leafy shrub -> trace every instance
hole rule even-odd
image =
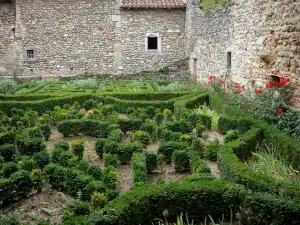
[[[163,127],[158,129],[158,136],[161,141],[179,141],[180,137],[184,134],[183,133],[179,132],[174,132],[167,129],[164,129]]]
[[[19,200],[21,198],[25,197],[30,193],[32,186],[32,184],[28,172],[24,170],[19,170],[11,175],[9,179],[10,181],[13,185],[12,189],[9,190],[10,193],[11,191],[11,195],[12,196],[8,195],[9,201]]]
[[[121,130],[122,129],[114,129],[116,130],[112,130],[109,135],[108,138],[109,139],[119,142],[120,142],[122,141],[123,133]]]
[[[35,160],[31,157],[27,156],[23,156],[25,157],[22,157],[20,161],[18,163],[20,167],[21,168],[29,172],[30,172],[34,169],[38,167],[37,166]]]
[[[199,139],[194,139],[191,145],[190,150],[198,153],[201,158],[204,156],[205,146],[205,144]]]
[[[71,152],[67,151],[63,151],[60,155],[58,160],[59,164],[65,167],[70,167],[72,166],[71,161],[74,155]]]
[[[104,167],[103,174],[103,179],[102,179],[105,185],[111,188],[115,188],[118,183],[118,175],[117,171],[114,167],[110,166],[109,166],[105,168]]]
[[[40,125],[39,127],[41,130],[44,137],[47,142],[50,137],[51,133],[51,128],[49,124],[42,124],[44,125]]]
[[[67,151],[68,151],[70,147],[68,143],[69,142],[56,142],[55,145],[55,149],[61,149]]]
[[[114,154],[118,155],[118,150],[119,142],[113,140],[107,139],[104,145],[104,152],[107,153]]]
[[[148,146],[151,142],[151,138],[149,134],[150,133],[148,133],[144,131],[137,131],[133,133],[131,137],[131,141],[136,141],[140,142],[143,146]]]
[[[36,166],[41,169],[43,169],[45,165],[49,164],[51,160],[51,158],[49,152],[47,150],[43,150],[43,151],[36,153],[33,155],[33,158],[36,163]]]
[[[83,108],[87,110],[89,110],[97,107],[97,101],[92,99],[88,99],[90,100],[86,100],[83,104]]]
[[[120,193],[118,190],[111,189],[107,189],[105,193],[108,199],[108,201],[111,201],[118,197],[119,197]]]
[[[168,129],[174,132],[190,133],[192,132],[192,128],[191,124],[189,124],[186,120],[182,119],[179,121],[174,121],[166,123],[164,126]]]
[[[172,111],[168,109],[164,109],[163,114],[165,122],[166,121],[171,121],[173,116]]]
[[[103,157],[105,142],[106,144],[106,139],[100,138],[102,139],[97,139],[95,143],[95,150],[98,156],[101,158]]]
[[[189,175],[184,178],[185,181],[193,182],[198,181],[211,181],[216,180],[216,177],[215,177],[208,173],[195,173],[190,175]]]
[[[22,225],[19,221],[16,215],[15,214],[4,216],[6,215],[0,214],[0,224],[7,225]]]
[[[98,210],[103,208],[107,203],[107,197],[102,193],[94,192],[91,197],[91,208],[94,210]]]
[[[5,163],[2,167],[1,172],[5,178],[9,178],[11,174],[12,174],[18,171],[19,167],[17,166],[19,165],[13,162],[7,162],[9,163]]]
[[[0,80],[0,93],[6,94],[10,94],[15,92],[17,85],[17,83],[15,81],[11,80]]]
[[[84,134],[89,136],[102,138],[106,138],[108,134],[108,129],[111,124],[110,123],[97,120],[93,120],[89,119],[90,120],[83,120],[80,128],[80,132]]]
[[[43,151],[45,148],[45,146],[43,140],[39,138],[35,138],[29,139],[30,138],[26,138],[24,139],[17,139],[17,148],[20,154],[25,155],[32,155],[37,152]]]
[[[139,119],[126,119],[128,118],[123,119],[119,118],[121,119],[118,119],[118,123],[123,133],[125,133],[129,131],[135,131],[139,130],[141,126],[143,123],[143,121]]]
[[[0,145],[0,156],[2,156],[6,162],[11,161],[15,158],[15,152],[16,154],[15,145],[11,144],[3,144],[5,145]]]
[[[192,143],[193,138],[192,137],[191,135],[187,134],[182,134],[184,135],[180,136],[179,141],[189,143],[189,144]]]
[[[124,143],[125,142],[121,143],[120,144],[118,147],[118,157],[121,163],[129,163],[131,159],[134,152],[142,152],[143,148],[142,144],[141,144],[138,142],[128,142]]]
[[[146,183],[147,176],[146,172],[147,172],[146,168],[146,164],[145,155],[141,153],[134,153],[131,162],[131,164],[133,176],[133,180],[134,186],[138,186]]]
[[[161,113],[157,113],[154,119],[156,121],[157,125],[161,125],[162,124],[164,119],[164,115]]]
[[[82,121],[80,120],[66,120],[59,122],[59,123],[57,127],[58,131],[63,134],[64,137],[66,137],[70,135],[71,134],[78,135],[78,134],[82,128]]]
[[[165,142],[161,143],[157,151],[158,154],[163,154],[165,157],[165,161],[168,163],[172,162],[171,161],[172,155],[174,151],[179,150],[183,150],[187,149],[187,147],[186,143],[180,142]]]
[[[86,171],[87,174],[91,176],[96,180],[101,180],[102,176],[102,172],[101,168],[97,165],[89,165]]]
[[[227,143],[234,140],[238,138],[238,131],[234,130],[229,130],[231,131],[227,131],[224,137],[224,143]]]
[[[9,144],[13,144],[15,140],[16,135],[15,132],[11,131],[6,132],[0,133],[0,145]]]
[[[71,147],[74,154],[75,155],[80,159],[84,158],[83,157],[84,149],[84,143],[85,145],[84,141],[80,140],[73,140],[71,143]]]
[[[172,155],[172,163],[175,169],[175,171],[179,172],[187,170],[189,170],[189,159],[188,152],[183,150],[175,150]]]
[[[189,154],[190,162],[189,161],[190,166],[190,170],[194,173],[211,173],[211,171],[208,165],[202,160],[200,158],[199,154],[198,154],[194,152],[190,152]]]
[[[72,212],[74,212],[75,215],[88,215],[90,212],[90,208],[88,203],[86,202],[81,201],[77,200],[73,200],[75,201],[72,201],[67,205],[66,210]]]
[[[150,172],[154,170],[157,166],[157,155],[155,153],[146,151],[144,154],[145,154],[146,166],[148,172]]]
[[[56,148],[52,150],[52,155],[51,153],[52,157],[52,162],[54,163],[58,163],[59,161],[59,159],[62,154],[63,153],[67,151],[65,150],[64,150],[61,148]]]
[[[202,137],[202,135],[205,130],[205,126],[199,123],[196,125],[196,133],[197,137]]]
[[[217,156],[220,146],[219,140],[216,138],[213,142],[207,145],[204,153],[204,156],[208,159],[215,162],[217,160]]]
[[[105,167],[112,166],[115,168],[117,167],[119,159],[117,155],[109,154],[104,154],[104,163]]]
[[[87,185],[85,189],[86,189],[86,194],[87,196],[91,196],[94,192],[106,193],[107,192],[107,188],[102,181],[97,180],[93,180],[95,181],[92,181]],[[88,200],[90,200],[89,197]]]
[[[95,79],[87,78],[89,79],[78,80],[74,80],[71,82],[67,84],[71,86],[76,86],[86,89],[97,89],[98,87],[98,81]]]
[[[152,119],[155,115],[155,108],[153,106],[149,106],[147,107],[146,108],[146,114]]]
[[[154,121],[148,120],[150,121],[145,121],[147,122],[143,123],[140,129],[141,131],[145,131],[145,132],[149,133],[152,138],[155,137],[156,129],[156,123]]]
[[[45,182],[44,179],[44,177],[41,170],[39,169],[33,169],[30,174],[30,179],[34,188],[35,188],[39,191],[41,191],[42,188]]]

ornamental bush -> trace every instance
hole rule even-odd
[[[200,137],[198,138],[202,137],[202,135],[205,130],[205,126],[203,124],[199,123],[196,125],[196,133],[197,137]]]
[[[207,145],[204,153],[204,157],[214,162],[217,161],[217,156],[220,146],[219,140],[216,138],[213,142]]]
[[[55,145],[55,149],[61,149],[67,151],[68,151],[70,147],[68,143],[69,142],[65,142],[61,141],[63,142],[56,142]]]
[[[46,146],[45,145],[43,141],[43,139],[39,138],[30,138],[32,139],[26,138],[22,138],[18,139],[18,137],[16,141],[18,152],[22,155],[33,155],[33,154],[44,150]]]
[[[171,161],[172,155],[174,151],[179,150],[186,150],[188,147],[186,143],[181,142],[177,141],[179,142],[168,141],[170,142],[162,142],[159,147],[157,151],[158,154],[163,154],[165,157],[165,161],[168,163],[172,162]]]
[[[16,135],[15,132],[11,131],[7,131],[9,132],[4,132],[0,133],[0,145],[9,144],[14,144]]]
[[[6,162],[11,161],[15,158],[16,148],[14,144],[3,144],[5,145],[0,145],[0,156],[2,156]]]
[[[118,156],[117,155],[109,154],[104,154],[104,165],[105,167],[112,166],[115,168],[117,167],[119,160]]]
[[[230,130],[228,131],[227,131],[224,137],[224,143],[227,143],[234,140],[238,138],[238,131],[234,130]]]
[[[157,161],[157,154],[153,152],[144,151],[146,152],[144,152],[146,163],[146,167],[148,172],[150,172],[154,170],[154,168],[155,170],[158,164]]]
[[[36,153],[33,155],[33,158],[35,162],[37,167],[41,169],[45,168],[43,167],[50,163],[51,159],[51,157],[48,151],[47,150],[43,150],[43,151]]]
[[[11,174],[12,174],[18,171],[19,167],[17,166],[19,165],[13,162],[9,162],[7,163],[6,163],[2,166],[1,173],[5,178],[9,178]]]
[[[123,133],[125,133],[129,131],[136,131],[140,129],[140,128],[143,123],[143,121],[139,119],[126,119],[128,118],[123,119],[119,118],[118,121],[119,126]]]
[[[135,141],[139,142],[144,146],[148,146],[151,142],[151,138],[149,134],[150,133],[148,133],[144,131],[137,131],[133,133],[131,137],[131,141]]]
[[[57,127],[58,131],[63,134],[64,137],[66,137],[72,134],[77,135],[78,135],[80,131],[82,128],[82,121],[80,120],[66,120],[59,122],[59,123]]]
[[[172,155],[172,163],[175,169],[175,171],[179,172],[183,171],[188,170],[190,169],[189,162],[189,156],[187,151],[183,150],[175,150]]]
[[[37,166],[35,160],[31,157],[27,156],[23,156],[19,162],[18,160],[18,163],[21,169],[23,169],[29,172],[30,172],[34,169],[38,167]]]
[[[80,140],[73,140],[71,143],[71,147],[74,154],[76,156],[80,159],[84,158],[83,157],[84,149],[85,148],[84,145],[85,144],[84,141]]]
[[[112,130],[108,136],[108,139],[115,141],[120,142],[122,141],[123,133],[121,130],[122,129],[114,129],[116,130]]]
[[[82,170],[87,174],[91,176],[96,180],[101,180],[102,178],[102,172],[101,168],[97,165],[88,165],[88,166],[87,170]]]
[[[98,139],[97,139],[95,143],[95,150],[98,156],[101,158],[103,157],[105,142],[106,144],[106,139],[102,138]]]
[[[15,92],[17,85],[18,84],[14,81],[9,79],[5,80],[0,80],[0,93],[7,94],[11,94]]]
[[[39,169],[33,169],[30,173],[30,179],[32,183],[32,186],[37,190],[40,192],[42,188],[43,187],[45,182],[43,174],[41,170]]]
[[[44,125],[40,125],[39,127],[41,130],[44,137],[47,142],[50,137],[51,133],[51,128],[49,124],[42,124]]]
[[[83,104],[83,108],[87,110],[89,110],[97,107],[97,101],[92,99],[88,99],[90,100],[86,100]]]
[[[141,153],[134,153],[131,162],[131,164],[133,176],[133,180],[134,186],[138,186],[146,183],[147,175],[146,162],[145,155]]]
[[[117,186],[118,182],[118,175],[117,171],[114,167],[110,166],[109,166],[105,168],[104,167],[103,174],[103,178],[102,180],[105,185],[110,188],[115,188]]]
[[[108,201],[106,196],[103,193],[95,192],[91,195],[91,206],[92,210],[97,210],[101,209],[106,205]]]

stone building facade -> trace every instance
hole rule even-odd
[[[255,86],[281,75],[290,77],[293,81],[295,92],[295,103],[300,102],[300,66],[300,1],[290,0],[229,0],[227,6],[222,9],[217,9],[212,12],[204,12],[199,6],[200,0],[0,0],[0,77],[15,73],[23,77],[50,77],[69,76],[87,73],[125,75],[143,71],[156,70],[180,60],[189,58],[191,71],[197,78],[205,80],[210,75],[228,72],[232,79],[244,83],[249,86]]]

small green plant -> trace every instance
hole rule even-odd
[[[215,9],[217,7],[225,7],[227,3],[227,0],[202,0],[200,3],[200,7],[205,11],[209,11]]]
[[[196,125],[196,133],[197,137],[202,137],[202,135],[205,130],[205,126],[199,123]]]
[[[136,131],[136,133],[135,131],[131,137],[131,141],[136,141],[140,142],[143,146],[148,146],[151,142],[151,137],[148,132],[142,131]]]
[[[75,155],[80,159],[84,158],[83,157],[84,147],[84,141],[80,140],[73,140],[71,144],[72,150],[74,154]]]
[[[39,169],[33,169],[30,174],[31,175],[29,175],[34,188],[36,188],[36,191],[37,189],[39,193],[44,185],[45,181],[42,171]]]
[[[217,130],[218,129],[218,125],[219,115],[216,111],[210,109],[208,105],[205,104],[200,106],[196,109],[196,113],[202,115],[208,116],[211,117],[211,127],[213,130]]]
[[[220,147],[220,143],[218,139],[216,137],[215,140],[211,143],[207,145],[204,153],[204,157],[210,160],[215,162],[216,160],[217,162],[217,155]]]
[[[190,169],[189,156],[187,151],[183,150],[177,150],[173,152],[172,157],[172,163],[175,169],[175,171],[179,172],[183,171],[188,170]]]
[[[97,210],[101,209],[106,205],[108,201],[106,196],[103,193],[95,192],[91,195],[91,207],[93,210]]]
[[[147,171],[150,172],[154,170],[157,166],[157,154],[151,152],[147,152],[147,151],[143,154],[145,154],[146,164]]]
[[[110,166],[106,167],[103,171],[103,179],[102,179],[105,185],[111,188],[115,188],[118,183],[118,174],[116,169],[112,166]]]
[[[95,150],[97,154],[100,158],[103,158],[104,148],[106,140],[107,139],[101,138],[103,139],[97,139],[95,143]]]
[[[75,80],[67,84],[67,85],[72,86],[76,86],[86,89],[97,89],[98,87],[98,81],[96,79],[92,79],[88,78],[89,79],[79,80]]]
[[[184,142],[186,142],[190,144],[190,142],[191,144],[193,139],[192,136],[189,134],[182,134],[184,135],[180,136],[179,141]]]
[[[11,80],[0,80],[0,93],[7,94],[11,94],[15,92],[17,85],[17,83],[15,81]]]
[[[111,154],[104,154],[104,163],[105,167],[112,166],[115,168],[116,168],[119,162],[119,159],[117,155]]]

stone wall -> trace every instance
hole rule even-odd
[[[0,1],[0,76],[4,76],[13,74],[14,58],[14,42],[15,20],[15,7],[13,2],[5,1]]]
[[[81,74],[86,72],[95,73],[113,73],[117,71],[114,67],[114,41],[116,37],[114,30],[116,23],[113,19],[116,2],[111,0],[91,0],[87,1],[79,0],[45,0],[41,1],[27,0],[19,0],[18,4],[20,12],[21,19],[23,58],[23,76],[40,76],[44,77],[51,76],[57,76]],[[27,60],[26,50],[34,49],[36,53],[36,60]]]
[[[295,89],[292,100],[294,105],[300,104],[300,89],[298,88],[300,84],[300,20],[299,14],[300,10],[300,2],[291,0],[275,1],[277,0],[231,0],[225,9],[218,9],[213,12],[204,13],[199,7],[199,1],[193,5],[191,0],[189,0],[187,6],[191,23],[189,23],[194,31],[189,33],[191,47],[187,53],[190,54],[190,65],[193,71],[195,61],[197,63],[196,67],[198,78],[205,79],[210,75],[225,73],[227,70],[227,52],[232,52],[232,63],[230,74],[232,79],[248,85],[248,87],[260,85],[270,80],[272,75],[278,76],[283,75],[292,78],[294,89]]]
[[[123,9],[121,12],[122,58],[123,68],[126,73],[130,73],[139,72],[145,70],[156,70],[184,58],[185,32],[184,33],[185,25],[185,11],[181,9]],[[146,34],[158,34],[161,41],[161,51],[146,51]]]

